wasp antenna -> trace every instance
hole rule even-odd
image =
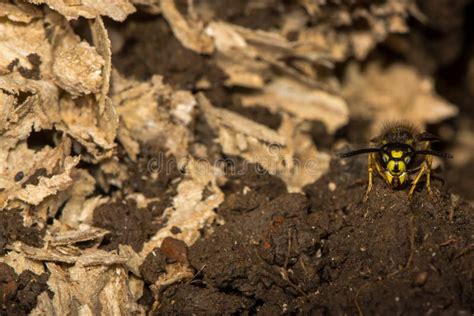
[[[443,158],[452,158],[454,157],[450,154],[438,151],[432,150],[418,150],[414,153],[418,154],[429,155],[440,157]]]
[[[341,158],[345,158],[357,155],[368,153],[376,152],[380,152],[380,149],[378,148],[363,148],[365,149],[361,149],[348,152],[339,154],[340,159]]]

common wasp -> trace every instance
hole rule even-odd
[[[444,158],[453,158],[450,154],[431,149],[431,144],[441,140],[436,136],[427,132],[420,132],[411,124],[404,122],[393,122],[385,125],[380,135],[371,140],[371,146],[368,148],[364,148],[344,153],[339,156],[345,158],[363,154],[368,154],[368,184],[364,199],[366,201],[373,186],[373,175],[375,171],[394,189],[404,188],[410,184],[408,196],[411,198],[418,183],[423,176],[426,175],[426,187],[430,195],[432,194],[431,187],[432,168],[433,156]]]

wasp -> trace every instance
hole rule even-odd
[[[362,154],[368,154],[368,186],[363,200],[366,201],[373,185],[373,175],[376,171],[392,189],[399,189],[410,185],[408,196],[411,198],[418,183],[423,176],[426,175],[426,187],[430,195],[432,194],[431,187],[432,166],[433,156],[444,158],[453,158],[450,154],[431,149],[431,144],[440,141],[438,137],[427,132],[419,132],[417,128],[412,124],[404,122],[394,122],[386,124],[379,136],[370,141],[371,145],[369,148],[364,148],[340,154],[341,159]]]

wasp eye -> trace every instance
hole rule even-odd
[[[409,156],[408,156],[404,158],[405,163],[407,164],[411,161],[411,157]]]

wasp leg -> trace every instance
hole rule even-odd
[[[375,155],[373,158],[374,164],[375,162],[376,169],[379,175],[380,175],[388,184],[389,182],[384,172],[384,170],[383,168],[375,158]]]
[[[425,170],[426,176],[426,187],[428,192],[430,196],[432,196],[431,183],[431,172],[433,157],[432,155],[426,155],[425,158],[424,165],[426,166]],[[427,138],[427,140],[425,144],[425,149],[429,149],[431,143],[430,138]],[[424,134],[428,135],[430,134],[426,133]]]
[[[426,161],[427,168],[426,171],[426,175],[427,179],[426,180],[426,184],[427,190],[431,197],[433,194],[433,193],[431,189],[431,170],[432,166],[433,156],[429,155],[427,155],[425,159]]]
[[[419,172],[417,174],[415,178],[412,183],[412,185],[409,191],[408,197],[411,199],[418,182],[420,182],[419,181],[423,174],[427,173],[428,166],[426,161],[425,161]]]
[[[431,183],[431,172],[433,157],[432,155],[426,155],[425,159],[422,166],[420,170],[413,181],[412,185],[409,192],[409,198],[411,198],[413,194],[417,184],[423,174],[426,174],[426,185],[428,193],[432,196]],[[425,149],[428,149],[430,145],[430,141],[428,139],[425,144]]]
[[[368,184],[366,192],[363,199],[363,202],[366,202],[368,198],[369,194],[372,189],[373,185],[373,154],[369,154],[368,157]]]
[[[369,193],[370,193],[373,187],[373,182],[374,166],[379,175],[386,181],[388,182],[388,181],[383,171],[382,167],[378,162],[374,153],[370,153],[368,156],[368,183],[367,190],[364,196],[363,201],[367,201]]]

